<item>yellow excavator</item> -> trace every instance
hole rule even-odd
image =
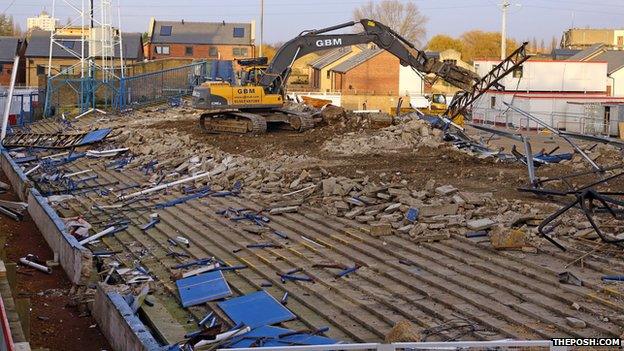
[[[403,66],[408,66],[425,75],[434,75],[459,88],[471,96],[475,93],[474,88],[483,82],[476,73],[448,62],[441,62],[431,58],[389,27],[375,20],[363,19],[317,30],[304,31],[300,35],[284,44],[269,63],[266,57],[255,58],[237,61],[242,68],[240,83],[234,85],[227,82],[208,81],[195,88],[192,95],[192,102],[195,109],[203,110],[200,116],[200,125],[205,131],[213,133],[227,132],[232,133],[264,133],[269,125],[285,126],[297,131],[304,131],[314,126],[313,116],[309,113],[290,110],[284,107],[286,84],[293,64],[298,58],[313,52],[354,45],[372,43],[396,56]],[[328,34],[326,33],[357,25],[361,24],[364,30],[354,34]]]

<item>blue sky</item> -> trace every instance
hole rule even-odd
[[[563,31],[571,26],[601,28],[624,27],[624,0],[511,0],[512,6],[508,19],[508,35],[514,39],[523,40],[535,37],[549,43],[553,35],[559,39]],[[122,27],[124,31],[146,31],[150,16],[159,19],[197,21],[248,21],[254,19],[259,22],[260,0],[120,0],[122,13]],[[352,9],[368,0],[265,0],[265,42],[285,41],[295,36],[303,30],[333,25],[351,20]],[[427,37],[442,33],[456,36],[467,30],[479,29],[489,31],[499,31],[501,18],[499,0],[415,0],[423,13],[428,16]],[[0,11],[13,15],[24,29],[27,17],[35,15],[45,7],[50,12],[52,8],[52,0],[0,0]],[[60,6],[64,0],[57,0],[57,16],[63,24],[71,13],[68,7]],[[80,5],[80,0],[67,0]]]

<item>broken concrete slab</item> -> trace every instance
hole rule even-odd
[[[370,229],[370,234],[375,237],[392,235],[392,225],[388,222],[381,222],[379,223],[375,223],[371,224]]]
[[[444,215],[456,215],[459,209],[459,205],[455,204],[444,204],[442,205],[436,205],[422,206],[420,209],[420,215],[424,217],[430,217]]]
[[[334,192],[337,185],[336,180],[336,178],[328,178],[322,180],[322,185],[323,195],[326,196],[331,196]]]
[[[485,203],[485,199],[477,193],[469,192],[459,192],[458,194],[466,203],[479,206],[483,205]]]
[[[453,194],[459,190],[451,185],[445,185],[443,186],[438,187],[435,189],[435,193],[441,196],[448,196]]]
[[[488,218],[481,218],[483,219],[478,219],[467,221],[466,225],[470,230],[474,231],[478,231],[485,230],[491,228],[494,224],[495,226],[496,222]]]
[[[285,213],[293,213],[298,211],[299,210],[299,206],[288,206],[286,207],[279,207],[271,209],[269,212],[270,215],[277,215]]]
[[[572,317],[565,317],[566,321],[569,326],[574,328],[577,329],[581,329],[586,328],[586,322],[580,319]]]
[[[526,234],[523,230],[506,228],[501,225],[494,227],[490,234],[490,241],[494,248],[499,249],[520,249],[526,245]]]

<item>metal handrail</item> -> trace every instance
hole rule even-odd
[[[496,340],[492,341],[464,341],[442,342],[406,342],[386,344],[375,343],[319,345],[295,346],[273,347],[239,348],[219,349],[223,351],[259,351],[263,350],[284,351],[321,351],[344,350],[364,350],[391,351],[411,349],[441,349],[450,350],[454,349],[477,348],[481,349],[497,347],[500,348],[525,347],[529,348],[542,347],[551,350],[565,350],[568,348],[562,347],[555,347],[550,340]]]

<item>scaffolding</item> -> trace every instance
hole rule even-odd
[[[69,9],[71,14],[67,23],[63,26],[58,26],[50,35],[50,47],[47,71],[48,85],[46,93],[46,115],[51,115],[51,101],[55,93],[58,94],[61,88],[74,90],[77,96],[77,106],[80,116],[87,114],[97,109],[99,103],[105,105],[113,105],[118,93],[120,79],[123,78],[125,69],[121,28],[120,4],[117,0],[117,28],[113,27],[114,18],[112,0],[53,0],[52,18],[59,8]],[[53,63],[55,48],[59,48],[76,59],[75,63],[53,72]]]

